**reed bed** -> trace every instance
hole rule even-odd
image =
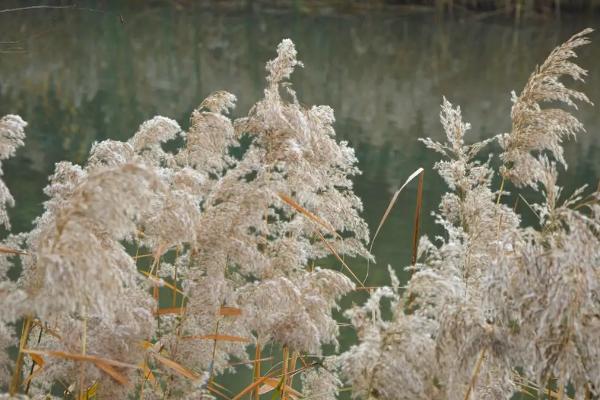
[[[559,168],[566,168],[561,143],[584,129],[568,108],[590,102],[586,95],[562,83],[564,75],[581,82],[587,72],[573,62],[577,48],[588,43],[589,29],[572,36],[537,67],[519,94],[512,93],[512,131],[468,145],[465,138],[471,126],[463,121],[460,108],[443,99],[440,117],[447,141],[422,140],[426,146],[444,157],[434,167],[448,185],[435,216],[445,233],[437,238],[419,237],[425,169],[417,168],[392,198],[373,237],[361,216],[362,202],[353,192],[352,177],[360,173],[352,147],[335,139],[333,110],[327,106],[303,106],[288,80],[295,69],[302,66],[292,42],[286,38],[278,45],[276,58],[268,62],[265,94],[242,119],[228,118],[237,97],[221,90],[206,98],[191,115],[187,131],[172,119],[159,116],[143,123],[129,141],[108,140],[94,144],[84,165],[59,162],[45,190],[48,199],[31,232],[10,234],[0,245],[0,348],[0,387],[7,391],[0,398],[235,399],[334,399],[345,392],[364,399],[510,399],[515,393],[561,399],[590,399],[600,394],[600,194],[585,187],[565,196],[557,183]],[[390,266],[390,286],[371,287],[345,261],[355,256],[374,264],[373,244],[402,190],[416,179],[417,191],[412,238],[411,279],[402,284]],[[343,296],[357,290],[368,291],[368,300],[344,311],[347,326],[353,327],[359,340],[346,351],[323,352],[326,345],[337,349],[341,323],[332,316]],[[26,122],[13,114],[0,119],[0,160],[8,159],[24,143]],[[504,204],[510,197],[521,196],[523,187],[539,192],[544,200],[521,209]],[[0,183],[0,223],[11,228],[6,207],[15,203],[6,185]],[[251,373],[242,389],[234,391],[219,379],[226,372],[241,375],[250,367]],[[539,223],[534,227],[523,224],[521,212],[534,212]],[[330,256],[340,264],[339,271],[319,266]],[[499,143],[500,154],[482,154],[491,142]],[[20,271],[17,279],[9,279],[9,271]],[[502,166],[492,168],[494,156]]]

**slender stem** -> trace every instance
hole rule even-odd
[[[285,400],[286,392],[286,386],[288,371],[288,366],[289,350],[287,346],[287,345],[283,347],[283,371],[281,381],[281,400]]]
[[[423,193],[423,188],[424,170],[419,175],[417,191],[417,195],[415,212],[414,219],[413,230],[412,257],[411,261],[413,266],[416,265],[419,240],[420,223]]]
[[[212,355],[210,365],[210,369],[208,383],[209,384],[212,382],[213,378],[214,365],[214,361],[216,356],[217,344],[217,340],[216,338],[218,334],[219,330],[220,318],[216,323],[215,331],[214,336],[215,334],[215,339],[214,341]]]
[[[496,203],[496,212],[498,212],[498,209],[503,192],[505,183],[505,178],[503,175],[499,190],[499,192]],[[501,236],[500,235],[500,231],[502,222],[502,215],[501,213],[498,219],[497,232],[497,237]]]
[[[297,351],[295,351],[292,356],[290,362],[289,366],[289,370],[296,372],[296,368],[297,360],[299,355]],[[289,387],[292,388],[293,384],[293,380],[295,375],[295,373],[290,376],[288,380],[290,380],[285,384]]]
[[[87,345],[87,312],[83,318],[83,324],[82,347],[82,355],[86,355]],[[85,375],[85,364],[81,365],[79,384],[80,398],[84,398],[85,391],[84,387]]]
[[[34,371],[35,363],[32,363],[29,374],[25,391],[25,394],[28,394],[30,388],[31,380],[31,375],[32,377]],[[36,346],[40,344],[43,332],[43,329],[41,323],[39,327],[40,331],[37,340]],[[41,368],[41,364],[39,367]]]
[[[587,385],[586,383],[585,388],[585,400],[591,400],[592,398],[592,394],[588,383]]]
[[[563,400],[564,391],[565,387],[564,383],[561,381],[557,389],[558,391],[557,400]]]
[[[24,353],[21,351],[26,347],[31,329],[32,325],[32,316],[27,316],[24,322],[22,333],[20,339],[19,351],[16,362],[14,372],[12,377],[9,392],[11,396],[17,393],[20,383],[21,373],[22,365],[23,367]]]
[[[496,203],[497,207],[499,205],[501,198],[502,197],[505,183],[505,178],[503,175],[501,182],[499,190],[499,192]]]
[[[261,376],[261,347],[259,341],[257,340],[256,344],[254,364],[253,379],[253,383],[257,381]],[[253,396],[254,400],[259,400],[260,396],[259,391],[257,386],[253,392]]]
[[[485,357],[486,349],[485,347],[484,349],[480,350],[478,358],[470,380],[469,386],[465,395],[464,400],[469,400],[472,389],[474,388],[480,371],[481,366]]]
[[[173,263],[174,265],[173,281],[172,298],[172,307],[176,307],[177,295],[177,288],[178,270],[178,266],[177,262],[181,249],[179,245],[176,249],[175,255],[175,259]]]

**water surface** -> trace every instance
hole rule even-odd
[[[336,110],[336,135],[354,145],[364,174],[356,179],[356,190],[365,203],[365,217],[374,230],[392,194],[418,166],[426,168],[423,231],[436,231],[430,215],[445,188],[431,168],[438,156],[426,151],[416,138],[427,136],[442,138],[438,109],[443,96],[462,106],[465,119],[473,123],[472,141],[510,130],[510,90],[520,90],[531,71],[553,47],[586,26],[598,26],[599,21],[583,17],[515,23],[504,19],[442,18],[431,13],[402,15],[376,13],[325,15],[288,12],[214,11],[145,6],[102,13],[73,10],[41,10],[0,15],[0,108],[0,114],[17,113],[29,122],[26,147],[18,151],[18,156],[5,163],[5,178],[18,203],[11,215],[15,230],[29,230],[33,218],[42,212],[43,189],[56,161],[69,160],[82,164],[94,140],[129,138],[143,121],[159,114],[176,119],[185,128],[191,111],[213,90],[222,89],[237,94],[239,101],[233,116],[242,116],[261,97],[264,86],[264,62],[274,56],[277,43],[284,37],[292,38],[306,67],[294,73],[293,81],[303,104],[329,104]],[[375,285],[387,282],[387,263],[399,271],[409,263],[415,184],[405,190],[373,249],[378,260],[367,283]],[[578,112],[589,132],[567,146],[566,157],[571,166],[561,180],[569,188],[598,181],[600,174],[600,118],[597,109],[586,105]],[[592,100],[600,104],[600,39],[581,51],[580,63],[591,71],[586,90]],[[353,263],[359,275],[365,272],[362,260]]]

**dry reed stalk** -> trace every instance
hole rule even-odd
[[[237,336],[220,334],[207,334],[209,335],[186,336],[182,336],[180,340],[205,340],[224,341],[233,342],[248,343],[251,341],[247,338]]]
[[[213,378],[214,366],[214,362],[216,354],[217,346],[217,341],[216,336],[218,335],[220,320],[217,320],[215,327],[213,348],[211,358],[210,364],[210,368],[208,381],[209,385],[212,382]]]
[[[29,374],[24,383],[26,383],[25,394],[28,394],[30,387],[31,380],[33,379],[34,373],[34,369],[35,365],[39,366],[38,373],[44,365],[43,357],[31,355],[33,362]],[[40,331],[38,337],[36,345],[39,345],[44,331],[40,324],[39,329]],[[33,321],[34,327],[36,321]]]
[[[87,317],[84,313],[82,324],[83,329],[82,338],[82,350],[81,354],[84,356],[86,355],[87,345]],[[84,397],[84,392],[85,370],[85,363],[81,367],[79,381],[79,385],[80,397]]]
[[[257,339],[255,351],[255,356],[253,368],[253,383],[260,378],[261,372],[261,348],[260,344]],[[253,392],[253,396],[254,400],[259,400],[260,396],[258,392],[258,388],[256,388]]]
[[[10,395],[15,395],[17,392],[20,385],[21,369],[22,369],[24,354],[24,350],[27,344],[32,324],[33,319],[31,316],[27,316],[25,319],[20,338],[19,351],[18,353],[14,371],[9,388]]]
[[[563,398],[565,387],[564,383],[561,379],[561,382],[558,387],[557,389],[558,393],[558,397],[557,400],[563,400]]]
[[[413,266],[416,264],[417,258],[419,239],[420,227],[421,213],[423,197],[423,191],[424,171],[423,169],[419,175],[418,182],[416,204],[414,220],[413,228],[412,245],[412,252],[411,263]]]
[[[369,251],[371,251],[373,247],[375,241],[378,236],[383,225],[387,219],[391,211],[397,200],[399,195],[403,190],[414,178],[418,176],[424,172],[424,168],[419,168],[411,174],[407,179],[403,185],[393,194],[392,198],[389,203],[387,208],[379,223],[369,247]]]
[[[283,371],[280,386],[281,396],[281,400],[285,400],[286,396],[286,386],[288,375],[289,350],[286,344],[283,348],[283,353],[282,357],[283,361]]]
[[[480,371],[481,365],[482,365],[485,358],[486,350],[486,348],[484,348],[480,350],[475,367],[472,373],[469,385],[465,394],[464,399],[465,400],[469,400],[472,389],[474,388]]]
[[[424,168],[419,168],[411,174],[404,183],[393,195],[380,221],[373,237],[369,246],[369,253],[372,253],[372,251],[375,241],[388,217],[397,200],[399,195],[408,184],[416,177],[424,173]],[[368,278],[370,270],[370,262],[371,261],[367,260],[367,269],[365,277],[362,281],[362,287]]]
[[[288,369],[295,372],[289,376],[288,382],[285,382],[285,385],[290,388],[294,387],[293,386],[293,381],[295,374],[297,361],[299,355],[297,351],[294,351],[294,352],[290,361],[290,363]]]
[[[177,291],[177,287],[176,289],[177,283],[177,278],[178,278],[177,274],[178,270],[177,271],[178,264],[179,263],[175,262],[179,256],[180,249],[179,245],[176,249],[175,259],[174,264],[173,280],[172,297],[172,307],[176,307]]]

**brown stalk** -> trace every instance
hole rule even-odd
[[[282,354],[283,362],[283,371],[281,381],[281,400],[285,400],[286,396],[286,385],[288,377],[288,368],[289,350],[287,346],[287,345],[283,347],[283,356]]]
[[[564,382],[561,381],[561,382],[558,387],[558,395],[557,400],[563,400],[564,391],[565,387]]]
[[[261,375],[261,347],[259,342],[257,339],[255,351],[255,356],[253,370],[253,383],[259,379]],[[260,396],[259,392],[257,387],[253,392],[253,396],[254,400],[259,400]]]
[[[423,169],[419,175],[418,182],[416,204],[414,220],[413,228],[412,247],[412,257],[411,261],[412,265],[416,265],[417,258],[419,239],[420,227],[421,213],[423,197],[423,189],[424,171]]]
[[[296,370],[296,366],[297,362],[299,356],[297,351],[295,351],[292,356],[289,366],[289,370],[294,371]],[[287,387],[292,388],[293,385],[293,381],[295,374],[291,374],[287,382],[284,383]]]
[[[27,316],[24,323],[20,339],[19,351],[15,365],[15,369],[12,377],[10,385],[9,390],[10,395],[15,395],[17,392],[20,384],[21,372],[22,367],[23,363],[25,348],[26,347],[31,329],[33,317]]]
[[[209,384],[212,382],[213,378],[213,373],[214,369],[213,367],[216,354],[217,346],[217,341],[215,338],[214,340],[212,355],[210,365],[210,369],[208,382]],[[215,328],[215,334],[214,332],[215,337],[218,335],[220,320],[217,320]]]
[[[40,356],[32,356],[31,357],[34,362],[30,369],[29,375],[23,384],[26,384],[25,394],[28,394],[30,387],[31,380],[33,379],[35,373],[34,369],[36,364],[39,366],[38,373],[44,365],[44,359]],[[39,329],[40,329],[36,345],[40,344],[43,333],[43,328],[40,323]],[[35,327],[35,320],[33,323]]]
[[[82,326],[83,324],[82,346],[82,350],[81,354],[84,356],[86,355],[87,339],[87,318],[88,317],[84,316]],[[80,397],[83,398],[84,394],[85,368],[85,364],[81,366],[79,380],[79,385]],[[104,371],[113,377],[112,372]]]
[[[419,168],[411,174],[407,179],[403,185],[395,192],[391,199],[377,228],[370,245],[369,250],[370,252],[372,249],[375,241],[383,225],[387,219],[391,211],[397,200],[399,195],[409,182],[410,183],[416,176],[420,175],[424,172],[423,168]]]
[[[369,246],[369,251],[371,254],[375,241],[379,234],[384,224],[388,218],[397,200],[399,195],[403,190],[416,176],[421,175],[420,180],[422,180],[423,168],[419,168],[411,174],[404,183],[393,195],[379,223],[374,235]],[[365,277],[362,282],[363,284],[367,281],[369,274],[370,266],[370,262],[371,261],[367,260],[367,271]]]
[[[591,400],[592,398],[592,394],[588,383],[588,385],[585,386],[585,400]],[[599,183],[599,192],[600,190],[600,181]]]

